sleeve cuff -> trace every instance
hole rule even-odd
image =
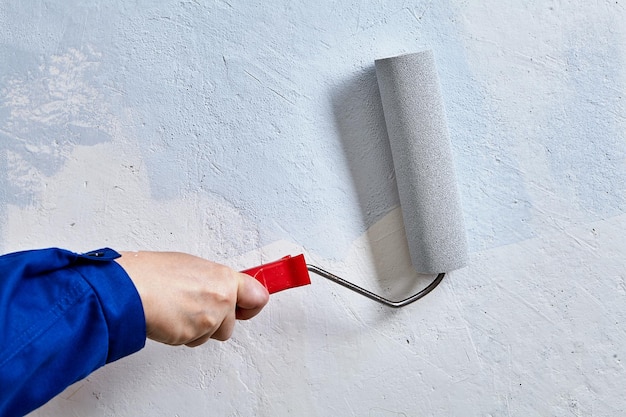
[[[122,256],[110,248],[79,255],[79,260],[73,268],[90,284],[98,298],[106,321],[109,333],[109,347],[106,363],[112,362],[136,352],[145,347],[146,337],[146,325],[144,312],[139,293],[127,273],[114,259]]]

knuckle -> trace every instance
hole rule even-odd
[[[228,305],[231,297],[229,292],[227,288],[221,288],[215,290],[212,296],[215,302],[219,304],[220,305]]]
[[[216,328],[219,324],[216,319],[212,315],[208,314],[202,314],[197,318],[196,325],[198,328],[200,333],[205,333],[210,332]]]
[[[220,341],[224,341],[228,340],[231,336],[232,335],[232,331],[227,331],[229,332],[220,332],[220,333],[215,335],[214,338],[216,340]]]
[[[195,331],[191,328],[185,328],[180,331],[179,336],[179,342],[176,344],[184,344],[189,342],[193,340],[197,337]]]
[[[234,327],[234,323],[229,323],[227,319],[225,321],[219,329],[214,333],[213,337],[215,340],[224,341],[228,340],[232,335],[233,333]]]

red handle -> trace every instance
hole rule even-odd
[[[265,286],[270,294],[278,292],[287,289],[310,284],[310,279],[304,256],[302,254],[295,256],[288,256],[284,257],[279,260],[242,271],[243,272],[255,278]]]

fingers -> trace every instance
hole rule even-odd
[[[201,345],[205,343],[210,340],[211,336],[212,335],[207,334],[197,339],[187,343],[185,343],[185,346],[192,347],[196,347]]]
[[[196,339],[184,344],[189,347],[196,347],[201,345],[212,339],[223,341],[228,340],[232,335],[237,320],[246,320],[251,318],[258,314],[267,303],[269,299],[269,294],[266,288],[256,280],[245,274],[238,273],[233,271],[233,278],[237,280],[237,299],[235,312],[231,309],[225,311],[223,320],[220,325],[215,328],[208,329],[207,333]]]
[[[269,299],[269,294],[266,288],[256,280],[246,274],[242,274],[229,269],[223,269],[225,275],[230,275],[230,279],[231,285],[236,285],[236,300],[233,300],[233,304],[225,303],[232,307],[225,307],[217,316],[222,320],[219,325],[206,328],[205,332],[200,332],[201,336],[183,344],[189,347],[196,347],[201,345],[212,339],[222,341],[228,340],[232,335],[236,323],[236,319],[242,320],[246,320],[253,317],[258,314],[267,303]],[[215,315],[215,310],[207,309],[207,316],[211,310]],[[208,315],[207,322],[210,322]]]
[[[258,314],[268,301],[269,295],[266,288],[252,277],[235,271],[225,266],[207,260],[183,253],[153,252],[139,252],[135,253],[124,253],[117,261],[126,271],[136,287],[142,302],[146,323],[147,337],[166,344],[177,345],[198,346],[206,342],[211,338],[223,341],[231,337],[237,319],[248,319]]]
[[[269,301],[269,294],[267,288],[260,283],[255,279],[246,274],[241,273],[237,273],[238,283],[237,301],[236,318],[239,320],[247,320],[257,315]]]
[[[201,345],[205,343],[211,339],[222,341],[228,340],[231,336],[233,332],[235,325],[235,318],[234,314],[228,314],[224,319],[224,320],[217,329],[212,329],[202,336],[196,339],[191,341],[183,344],[189,347],[196,347]]]

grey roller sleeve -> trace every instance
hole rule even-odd
[[[375,61],[376,72],[391,149],[409,249],[413,265],[419,273],[439,273],[461,268],[467,264],[467,240],[453,165],[450,141],[436,67],[432,51],[404,55]]]

